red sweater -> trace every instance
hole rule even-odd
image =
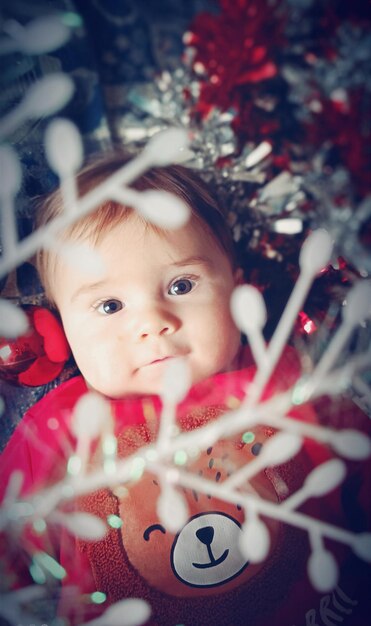
[[[195,578],[190,578],[184,562],[184,546],[192,550],[192,540],[182,532],[176,536],[160,525],[156,512],[159,487],[155,476],[146,473],[143,479],[128,486],[128,491],[103,489],[78,500],[73,507],[89,511],[107,521],[113,515],[121,520],[121,529],[108,526],[107,536],[97,543],[78,540],[60,526],[51,525],[46,533],[40,534],[30,527],[20,540],[29,553],[41,550],[53,555],[65,569],[64,589],[60,610],[74,623],[80,623],[105,609],[107,605],[125,597],[142,597],[150,603],[153,612],[150,624],[162,625],[182,623],[193,626],[222,625],[286,626],[306,624],[306,613],[313,607],[320,606],[322,595],[314,592],[307,580],[305,563],[308,553],[306,533],[281,524],[275,525],[266,519],[271,535],[272,549],[263,565],[239,563],[231,544],[224,550],[217,533],[231,539],[239,534],[244,512],[219,501],[188,490],[183,490],[190,512],[189,528],[197,524],[199,557],[194,558],[204,563],[204,568],[198,567]],[[13,435],[0,460],[3,492],[14,469],[21,470],[24,477],[22,496],[64,479],[68,459],[74,451],[76,443],[70,429],[71,414],[76,402],[87,390],[84,380],[78,376],[59,386],[29,410]],[[252,367],[218,375],[194,387],[179,409],[179,426],[185,430],[191,430],[224,412],[228,404],[244,397],[246,385],[254,375]],[[161,403],[158,397],[132,398],[111,401],[119,456],[124,457],[155,439]],[[238,437],[217,444],[194,460],[192,470],[205,477],[223,481],[231,471],[255,458],[257,449],[272,433],[272,428],[253,427],[254,442],[244,445]],[[303,450],[295,460],[280,467],[277,471],[267,470],[257,486],[258,492],[267,488],[267,498],[281,500],[300,486],[309,469],[329,456],[327,449],[307,440]],[[287,353],[271,382],[269,393],[290,387],[298,376],[298,365],[295,355]],[[330,522],[344,523],[339,490],[320,501],[320,516]],[[24,572],[7,536],[3,542],[9,578],[23,578]],[[367,428],[365,415],[353,407],[350,419],[348,403],[346,412],[337,411],[337,420],[341,425]],[[105,592],[107,599],[100,607],[91,603],[90,594],[96,590]],[[297,418],[314,421],[314,414],[310,408],[304,407],[297,411]],[[318,516],[317,503],[312,501],[305,509],[309,514]],[[347,596],[360,602],[349,583],[343,590]],[[208,557],[212,565],[226,554],[224,564],[207,569]],[[340,559],[348,558],[349,553],[334,547]],[[359,464],[350,464],[352,475],[359,473]],[[358,622],[344,620],[343,625],[358,626]],[[354,605],[345,619],[355,618]],[[229,555],[233,556],[234,564],[229,566]],[[359,491],[367,490],[362,480]],[[213,578],[219,567],[221,574]],[[348,416],[339,419],[340,412]],[[207,539],[207,531],[214,536]]]

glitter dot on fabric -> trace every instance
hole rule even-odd
[[[96,604],[101,604],[105,602],[107,597],[105,593],[104,592],[96,591],[97,592],[93,592],[90,597],[93,603]]]
[[[243,443],[248,444],[253,442],[255,438],[255,434],[253,432],[249,431],[243,433],[242,438]]]
[[[116,515],[112,514],[113,515],[109,515],[107,519],[108,523],[111,527],[116,529],[121,528],[123,522],[122,522],[121,518]]]

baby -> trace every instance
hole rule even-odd
[[[82,244],[99,255],[105,271],[98,277],[72,265],[68,259],[52,250],[39,251],[37,263],[49,302],[58,312],[80,374],[54,389],[26,413],[1,458],[4,488],[15,468],[23,474],[22,494],[27,494],[64,478],[68,457],[77,447],[70,429],[70,417],[77,402],[90,389],[109,399],[115,421],[118,456],[123,457],[156,440],[163,376],[169,362],[181,356],[189,366],[192,388],[178,415],[180,427],[189,431],[224,413],[230,399],[242,399],[253,374],[248,349],[241,346],[241,336],[232,319],[229,302],[234,287],[243,281],[232,239],[221,212],[204,183],[183,166],[173,166],[149,170],[132,185],[138,190],[164,190],[182,199],[192,211],[188,224],[177,230],[162,230],[147,222],[131,208],[110,200],[59,234],[64,243]],[[303,538],[292,530],[285,534],[279,521],[267,521],[272,545],[264,563],[248,563],[237,546],[245,516],[242,507],[191,489],[182,489],[189,508],[189,521],[176,536],[164,527],[155,509],[161,491],[156,477],[147,471],[142,479],[126,488],[102,489],[77,504],[106,521],[119,520],[99,542],[80,540],[63,531],[40,534],[35,525],[27,535],[28,553],[51,553],[66,569],[65,583],[80,590],[76,599],[63,604],[62,612],[74,623],[80,623],[108,605],[125,597],[145,597],[152,609],[151,625],[163,626],[184,623],[200,626],[232,624],[261,626],[289,623],[302,615],[295,600],[302,594],[308,603],[318,601],[311,598],[307,583],[301,586],[303,558]],[[192,473],[216,483],[255,458],[273,430],[258,426],[247,433],[247,439],[219,441],[186,466]],[[255,492],[275,503],[301,484],[308,464],[297,460],[294,470],[281,477],[278,472],[262,473],[252,481]],[[84,195],[124,164],[127,159],[120,153],[112,153],[90,163],[76,178],[80,195]],[[286,388],[300,375],[297,355],[287,352],[273,380],[273,389]],[[43,203],[38,226],[48,222],[64,210],[59,190]],[[285,602],[286,613],[277,613],[280,600],[297,578],[293,603]],[[104,606],[93,605],[96,590],[105,599]],[[313,419],[307,409],[302,417]]]
[[[152,397],[152,411],[160,415],[159,400],[165,370],[171,360],[180,357],[186,361],[196,394],[184,408],[188,429],[202,423],[190,417],[195,406],[201,414],[203,403],[223,405],[228,392],[222,381],[214,383],[215,376],[240,368],[245,359],[240,334],[230,315],[230,297],[235,286],[242,282],[242,271],[238,266],[233,242],[222,213],[205,184],[195,174],[180,165],[151,169],[133,183],[135,190],[164,190],[181,199],[191,210],[189,222],[178,230],[162,230],[146,221],[132,208],[109,200],[59,234],[62,243],[81,244],[98,254],[104,268],[102,275],[96,276],[72,264],[67,258],[53,250],[41,250],[37,256],[37,264],[49,303],[58,313],[75,360],[81,374],[59,385],[28,411],[14,433],[1,458],[4,489],[14,469],[23,472],[22,494],[26,495],[64,478],[69,454],[75,447],[70,421],[75,405],[88,390],[93,390],[110,400],[115,422],[119,456],[126,455],[155,436],[156,425],[151,427],[151,433],[144,436],[143,429],[148,427],[145,398]],[[56,543],[48,534],[40,537],[32,529],[27,536],[28,549],[51,553],[67,570],[66,585],[79,587],[81,595],[104,589],[108,602],[135,594],[127,583],[137,570],[148,581],[138,593],[156,605],[157,599],[149,597],[148,582],[162,593],[174,586],[177,578],[164,567],[159,578],[159,550],[153,537],[149,543],[154,556],[147,563],[140,548],[132,553],[135,538],[125,538],[125,550],[129,550],[132,566],[125,569],[121,562],[128,558],[113,544],[103,547],[104,560],[108,554],[110,574],[113,560],[120,565],[117,577],[107,576],[108,580],[99,579],[106,569],[97,555],[90,554],[94,541],[87,546],[62,532]],[[125,164],[128,158],[120,152],[91,161],[76,177],[79,194],[84,195]],[[151,493],[155,485],[151,482],[132,509],[133,521],[130,527],[135,535],[146,517],[144,502],[150,503],[150,516],[154,515],[158,493]],[[44,225],[63,212],[62,196],[58,190],[41,203],[38,226]],[[112,504],[106,491],[104,497],[93,497],[93,513],[98,515]],[[81,620],[84,613],[80,600],[65,611],[73,622]],[[217,591],[225,578],[227,592],[236,556],[231,554],[231,564],[221,571]],[[170,622],[177,599],[160,602]],[[192,589],[184,581],[173,594],[187,597]],[[213,501],[199,499],[202,514],[214,506]],[[242,376],[234,391],[243,395],[247,376]],[[238,528],[244,516],[241,507],[234,517],[233,528]],[[128,451],[123,442],[131,426],[135,429]],[[276,498],[273,488],[264,477],[264,488],[269,497]],[[186,604],[177,608],[177,619],[191,608]],[[140,536],[149,537],[153,524],[147,523]],[[120,516],[119,499],[110,510],[112,515]],[[205,588],[200,597],[211,592],[201,569]],[[212,381],[200,395],[199,386],[206,380]],[[246,562],[237,556],[241,574]],[[125,504],[125,518],[129,511],[128,500]],[[198,615],[202,618],[201,606],[197,608]],[[224,523],[228,518],[224,513],[221,518]],[[98,542],[100,551],[105,542]]]

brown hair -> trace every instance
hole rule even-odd
[[[186,167],[177,165],[152,168],[135,180],[130,186],[138,191],[151,190],[163,190],[178,196],[190,207],[193,218],[212,235],[216,242],[226,254],[235,269],[237,265],[236,253],[230,230],[226,223],[224,215],[206,183],[197,175]],[[74,222],[63,231],[63,236],[81,238],[88,237],[96,242],[109,229],[115,226],[132,211],[131,207],[124,206],[114,200],[106,200],[97,209]],[[83,196],[105,180],[129,161],[131,157],[120,150],[91,159],[81,170],[76,179],[79,196]],[[59,189],[38,201],[36,227],[43,226],[63,212],[63,202],[61,193]],[[41,249],[36,255],[36,264],[48,298],[52,302],[52,295],[50,281],[50,251]]]

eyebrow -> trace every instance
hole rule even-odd
[[[75,301],[78,297],[83,295],[88,294],[103,287],[107,281],[103,280],[99,281],[94,283],[84,285],[75,291],[72,295],[70,299],[71,302]]]
[[[172,266],[177,267],[200,264],[208,265],[212,265],[212,261],[207,257],[203,256],[192,256],[173,263]]]

